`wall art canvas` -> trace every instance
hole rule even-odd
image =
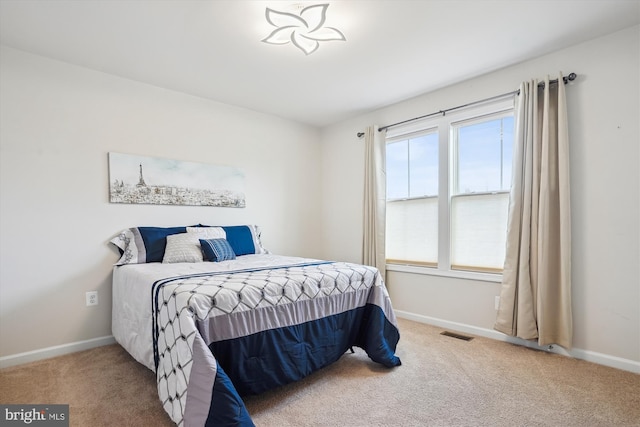
[[[178,205],[226,207],[245,208],[244,183],[244,174],[238,168],[226,166],[174,160],[162,158],[115,153],[111,152],[109,158],[110,203]]]

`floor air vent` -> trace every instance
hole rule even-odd
[[[473,340],[473,337],[463,335],[447,331],[441,332],[441,334],[442,335],[443,335],[466,341],[470,341]]]

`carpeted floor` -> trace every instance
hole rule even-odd
[[[346,354],[336,363],[296,383],[260,395],[245,397],[246,405],[257,426],[531,426],[640,426],[640,375],[569,358],[482,338],[465,341],[440,335],[441,328],[399,319],[401,338],[397,353],[404,365],[390,370],[371,362],[361,350]],[[70,425],[75,426],[169,426],[173,424],[163,410],[157,397],[154,374],[132,358],[117,344],[42,361],[0,370],[0,403],[70,403]]]

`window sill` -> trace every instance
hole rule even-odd
[[[386,270],[389,271],[401,272],[434,276],[448,277],[462,279],[488,282],[501,283],[502,279],[502,274],[487,273],[453,270],[441,270],[433,268],[409,265],[390,264],[386,264]]]

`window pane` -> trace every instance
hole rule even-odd
[[[386,259],[437,263],[438,233],[438,203],[437,198],[422,198],[416,199],[392,202],[387,203],[386,220]]]
[[[478,267],[502,269],[505,256],[506,233],[508,212],[509,194],[505,193],[489,194],[453,197],[451,205],[451,262],[453,266]]]
[[[511,182],[511,156],[513,141],[513,118],[507,118],[490,120],[480,123],[458,127],[457,140],[457,194],[464,194],[508,190]]]
[[[432,133],[415,138],[409,139],[409,197],[415,197],[434,196],[438,194],[438,137],[436,133]]]
[[[386,144],[386,167],[387,189],[387,199],[396,199],[407,198],[409,195],[409,182],[408,167],[409,163],[408,150],[408,141],[406,140]]]

